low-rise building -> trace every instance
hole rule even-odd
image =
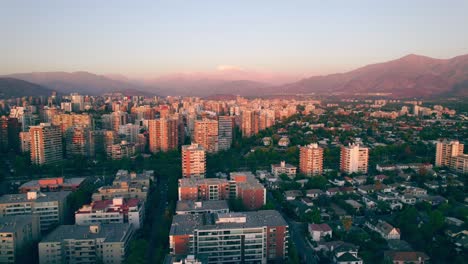
[[[75,212],[75,223],[78,225],[90,225],[98,223],[104,224],[121,223],[131,223],[134,229],[139,229],[143,223],[145,209],[143,201],[135,198],[124,199],[122,198],[114,198],[111,200],[107,200],[95,201],[88,205],[85,205]]]
[[[72,193],[69,191],[60,191],[58,192],[41,193],[37,192],[30,192],[22,194],[8,194],[0,197],[0,217],[19,215],[34,215],[39,217],[40,226],[40,230],[44,231],[48,230],[54,226],[60,224],[62,224],[65,218],[67,206],[67,197]]]
[[[365,224],[368,228],[380,234],[383,238],[388,240],[393,239],[400,239],[400,229],[394,227],[385,221],[381,220],[377,220],[379,221],[367,221]]]
[[[274,176],[278,177],[279,175],[284,174],[288,176],[290,179],[295,178],[297,171],[297,167],[290,164],[288,164],[284,161],[281,161],[280,164],[272,164],[271,167],[271,172]]]
[[[54,192],[62,190],[65,191],[74,191],[78,189],[85,182],[86,178],[68,178],[59,177],[55,178],[45,178],[37,180],[32,180],[27,182],[23,184],[19,187],[19,193],[26,193],[31,191],[42,192]]]
[[[317,241],[317,242],[321,240],[328,235],[331,239],[332,235],[332,230],[330,226],[328,224],[324,223],[325,224],[309,224],[308,226],[308,230],[311,237],[313,241]]]
[[[43,238],[39,244],[39,264],[65,263],[103,263],[107,264],[114,263],[123,263],[128,251],[129,244],[134,232],[131,224],[122,224],[99,224],[86,226],[74,225],[63,225],[59,226],[49,234]]]

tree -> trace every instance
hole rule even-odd
[[[346,217],[342,219],[342,222],[343,226],[347,233],[351,229],[353,221],[352,217]]]

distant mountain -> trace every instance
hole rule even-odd
[[[111,92],[130,91],[134,94],[140,93],[141,86],[123,81],[111,79],[107,77],[86,72],[74,72],[70,73],[66,72],[37,72],[33,73],[22,73],[9,75],[8,77],[19,79],[39,84],[43,86],[57,91],[64,94],[76,92],[89,95],[98,95]],[[148,91],[141,91],[141,95],[155,94]]]
[[[271,84],[247,80],[232,80],[210,79],[196,79],[174,78],[169,79],[163,78],[165,79],[157,79],[150,81],[146,81],[146,89],[151,89],[151,87],[158,87],[158,90],[161,95],[194,96],[206,96],[218,94],[232,94],[236,95],[239,94],[245,96],[254,96],[261,95],[261,90],[272,85]]]
[[[272,88],[268,91],[271,93],[307,93],[328,94],[337,93],[350,95],[359,93],[363,94],[374,93],[391,93],[391,97],[428,97],[441,95],[450,96],[468,96],[468,55],[459,56],[451,59],[436,59],[428,57],[411,54],[396,60],[370,65],[345,73],[311,77],[292,83]]]
[[[27,96],[48,96],[52,94],[52,90],[46,88],[36,84],[22,80],[16,79],[14,78],[0,77],[0,98],[13,98]]]

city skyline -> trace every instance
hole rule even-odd
[[[442,2],[436,1],[424,1],[381,3],[362,2],[358,4],[337,2],[320,3],[313,1],[299,1],[295,5],[274,1],[218,3],[212,1],[202,2],[147,2],[129,3],[117,1],[111,4],[83,1],[76,3],[16,1],[6,4],[0,13],[0,31],[7,41],[1,44],[5,63],[0,66],[0,75],[22,72],[68,71],[87,71],[99,74],[121,74],[133,78],[154,78],[174,73],[212,73],[246,71],[265,75],[281,75],[288,80],[307,76],[349,71],[359,66],[388,60],[414,53],[444,59],[468,53],[468,36],[459,32],[460,25],[467,24],[468,19],[462,12],[468,8],[468,3],[461,1]]]

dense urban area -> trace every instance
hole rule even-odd
[[[450,100],[433,101],[385,99],[381,96],[341,99],[304,96],[271,96],[263,98],[246,98],[238,96],[182,97],[158,97],[128,96],[118,93],[91,96],[76,94],[54,94],[47,95],[0,99],[0,263],[153,263],[196,264],[219,263],[319,263],[355,264],[370,263],[466,263],[468,256],[468,200],[467,196],[468,154],[464,154],[464,145],[468,143],[468,107],[466,102]]]

